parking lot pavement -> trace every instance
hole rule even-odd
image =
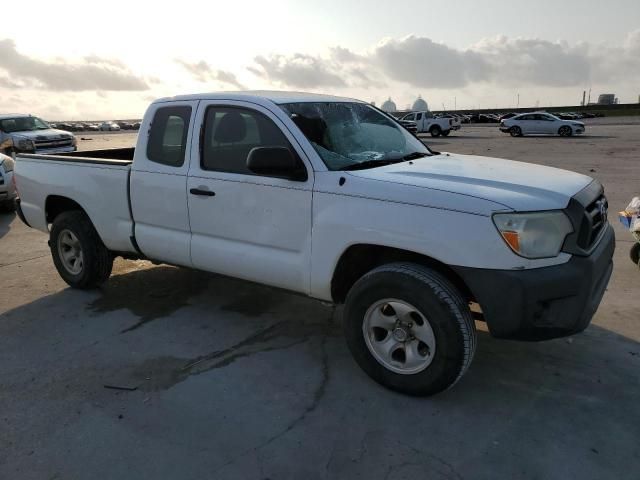
[[[46,235],[26,228],[14,215],[0,214],[0,479],[132,478],[137,479],[279,479],[522,478],[567,479],[638,478],[640,467],[640,303],[637,291],[640,271],[627,259],[632,237],[614,222],[618,244],[613,279],[592,325],[580,336],[540,343],[495,341],[480,326],[478,351],[469,372],[453,389],[432,398],[412,398],[392,393],[374,384],[352,361],[341,335],[341,310],[285,292],[219,276],[179,268],[118,260],[111,280],[95,293],[70,290],[57,276],[48,252]],[[578,138],[512,138],[485,127],[465,128],[461,133],[427,141],[437,150],[505,157],[566,168],[592,175],[605,182],[612,213],[625,207],[632,195],[640,193],[640,172],[637,166],[640,137],[632,126],[592,126],[589,136]]]

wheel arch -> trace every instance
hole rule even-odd
[[[453,283],[470,302],[474,298],[471,291],[464,281],[452,268],[436,259],[417,252],[380,245],[359,243],[349,246],[340,256],[333,273],[331,283],[331,295],[334,302],[339,304],[344,302],[349,291],[358,279],[368,272],[384,264],[396,262],[412,262],[430,268],[440,273]]]
[[[48,224],[53,223],[56,217],[62,213],[69,211],[76,210],[82,211],[84,213],[88,216],[87,211],[76,201],[68,197],[57,195],[48,195],[45,201],[45,219]]]

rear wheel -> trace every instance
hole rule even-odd
[[[442,130],[438,125],[434,125],[429,129],[429,133],[430,133],[432,137],[437,137],[441,135],[442,131]]]
[[[522,129],[518,126],[514,126],[509,129],[509,132],[512,137],[518,137],[522,136]]]
[[[566,125],[559,128],[558,133],[559,135],[564,137],[568,137],[572,135],[572,128]]]
[[[75,288],[84,289],[94,288],[105,282],[110,276],[113,263],[113,256],[103,243],[87,215],[80,211],[68,211],[57,216],[54,221],[51,230],[49,243],[54,263],[60,275],[66,283]]]
[[[406,263],[393,263],[376,268],[357,281],[348,294],[344,315],[344,331],[349,348],[358,364],[372,379],[388,388],[411,395],[431,395],[449,388],[461,378],[470,364],[474,354],[476,342],[475,326],[466,301],[457,289],[444,277],[435,271],[416,264]]]

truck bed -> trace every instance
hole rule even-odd
[[[73,201],[88,214],[105,245],[113,251],[136,252],[130,240],[133,225],[129,200],[129,188],[130,170],[133,159],[134,148],[126,148],[75,152],[55,155],[37,154],[18,154],[16,164],[16,182],[21,200],[20,207],[29,225],[47,233],[51,219],[46,217],[50,202]]]

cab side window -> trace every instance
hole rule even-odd
[[[206,110],[201,162],[201,168],[205,170],[254,175],[247,167],[246,163],[249,152],[256,147],[285,147],[296,153],[280,129],[275,123],[260,112],[238,107],[222,107],[212,106]]]
[[[147,155],[148,159],[154,162],[174,167],[181,167],[184,163],[185,152],[191,112],[191,106],[176,106],[174,107],[163,107],[158,109],[155,113],[152,121],[147,148]]]

